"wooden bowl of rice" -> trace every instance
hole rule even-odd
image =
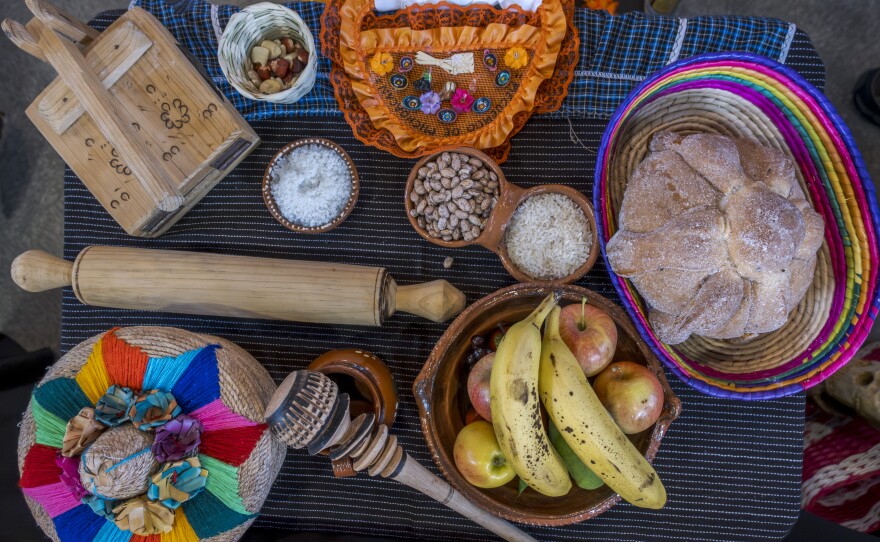
[[[301,233],[322,233],[332,230],[344,221],[353,210],[359,196],[359,176],[353,161],[343,148],[334,142],[324,138],[305,138],[286,144],[275,154],[266,167],[262,182],[262,193],[264,201],[271,215],[286,228]],[[310,175],[328,189],[335,191],[331,198],[312,190],[312,202],[305,198],[293,201],[297,194],[287,191],[280,202],[276,183],[280,182],[283,176]],[[290,210],[285,214],[284,209],[300,209],[309,220],[298,220]],[[332,160],[329,166],[326,160],[319,162],[313,159],[317,152]],[[296,164],[289,164],[294,153],[305,154]]]
[[[500,167],[492,158],[477,149],[461,147],[446,152],[464,154],[478,159],[497,175],[500,192],[480,235],[471,241],[461,240],[446,241],[432,236],[417,221],[411,196],[419,171],[426,163],[436,160],[443,152],[423,157],[412,169],[405,190],[405,204],[408,219],[416,232],[431,243],[448,248],[456,248],[478,244],[497,254],[506,270],[519,282],[554,283],[561,284],[572,283],[584,276],[594,266],[599,254],[598,235],[594,210],[588,198],[574,188],[558,184],[545,184],[526,189],[508,182]],[[567,240],[564,233],[561,239],[553,239],[565,227],[571,234]],[[541,216],[542,206],[546,216]]]

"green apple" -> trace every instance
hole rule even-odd
[[[478,420],[467,425],[457,435],[453,451],[453,455],[456,466],[464,478],[474,486],[482,488],[494,488],[504,485],[509,482],[515,477],[515,473],[500,448],[492,424],[482,420]]]

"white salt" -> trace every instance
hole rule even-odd
[[[342,212],[352,192],[352,178],[346,162],[338,153],[331,149],[317,144],[299,146],[277,160],[270,171],[270,187],[272,196],[281,214],[289,221],[297,225],[308,227],[319,227],[328,224]]]
[[[558,279],[569,275],[579,268],[588,259],[592,244],[592,237],[589,223],[582,209],[570,198],[562,194],[548,193],[530,197],[517,208],[506,231],[504,239],[509,257],[516,267],[533,278],[547,280]]]

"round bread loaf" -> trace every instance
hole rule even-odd
[[[619,218],[620,228],[607,245],[607,258],[614,272],[631,280],[650,307],[649,321],[658,337],[669,345],[684,342],[692,334],[718,339],[747,338],[781,328],[813,280],[817,252],[824,238],[824,220],[813,209],[797,181],[794,163],[782,152],[748,139],[735,139],[713,134],[682,135],[671,132],[659,132],[652,137],[649,155],[637,166],[627,184]]]

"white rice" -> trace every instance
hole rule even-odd
[[[588,259],[592,243],[592,236],[589,223],[582,209],[570,198],[562,194],[546,193],[531,197],[518,206],[505,233],[504,240],[509,257],[516,267],[534,279],[548,280],[559,279],[572,273]]]
[[[318,227],[328,224],[342,212],[352,192],[352,181],[351,174],[344,159],[332,149],[316,144],[309,144],[297,148],[278,159],[270,171],[270,188],[272,196],[281,214],[292,223],[307,227]]]

